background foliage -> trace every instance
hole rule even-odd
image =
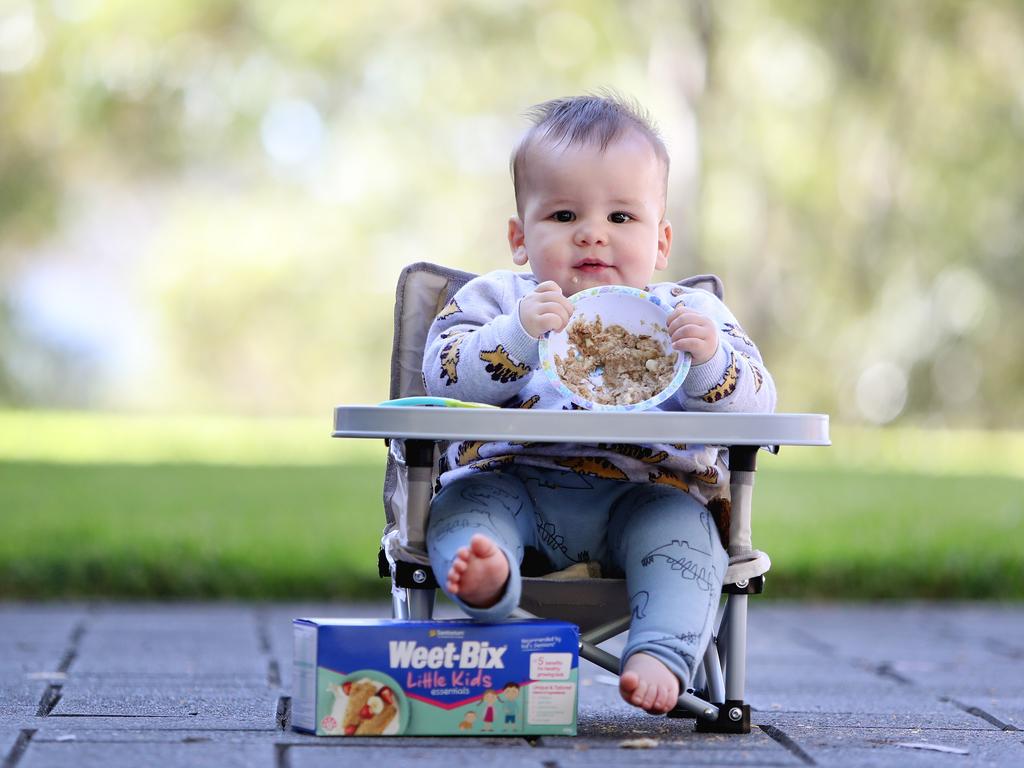
[[[736,0],[381,0],[377,2],[234,0],[0,0],[0,596],[381,596],[374,555],[380,531],[381,445],[328,439],[331,406],[386,398],[394,281],[404,264],[428,259],[475,272],[511,267],[504,225],[514,206],[506,162],[530,104],[608,86],[647,105],[673,155],[668,212],[677,234],[666,280],[710,270],[724,277],[729,305],[758,342],[779,384],[780,410],[831,413],[834,448],[786,450],[759,474],[757,541],[773,557],[772,593],[792,597],[1021,597],[1024,454],[1024,302],[1024,5],[1016,0]]]
[[[610,86],[646,104],[668,140],[673,158],[669,212],[678,236],[667,279],[710,270],[725,278],[729,303],[758,342],[779,382],[781,410],[825,410],[842,420],[944,426],[1020,426],[1024,421],[1024,362],[1018,337],[1024,325],[1024,159],[1024,5],[1007,1],[748,2],[397,0],[374,3],[270,2],[266,0],[4,0],[0,16],[0,405],[322,415],[334,402],[384,399],[394,280],[404,264],[424,258],[475,271],[510,267],[503,225],[513,208],[506,160],[529,105],[547,98]]]

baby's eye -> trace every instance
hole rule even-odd
[[[630,214],[623,212],[613,212],[608,216],[610,222],[619,224],[621,223],[625,223],[633,218]]]
[[[572,221],[575,219],[575,215],[572,211],[566,210],[561,210],[554,213],[552,216],[557,222],[567,223]]]

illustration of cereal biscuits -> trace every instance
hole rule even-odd
[[[356,735],[381,735],[398,713],[393,693],[390,688],[384,686],[368,699],[360,712],[361,721],[356,730]]]
[[[368,679],[362,679],[356,682],[347,682],[341,687],[348,698],[344,719],[344,735],[351,735],[355,733],[362,722],[361,713],[369,700],[376,692],[378,686]]]

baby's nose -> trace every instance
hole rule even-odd
[[[607,241],[607,235],[603,228],[592,223],[584,221],[580,223],[575,233],[575,239],[578,245],[604,245]]]

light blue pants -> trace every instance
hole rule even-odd
[[[500,602],[487,609],[474,608],[448,594],[472,618],[485,621],[502,620],[518,605],[521,594],[520,564],[526,547],[533,547],[546,555],[555,571],[579,562],[599,561],[605,576],[625,576],[633,615],[622,663],[639,650],[658,658],[679,677],[683,691],[689,686],[711,635],[728,559],[710,514],[695,498],[673,487],[594,478],[560,470],[514,465],[499,472],[484,472],[449,483],[432,501],[427,539],[432,568],[443,590],[457,550],[467,545],[474,534],[483,533],[496,543],[510,562],[510,578]]]

